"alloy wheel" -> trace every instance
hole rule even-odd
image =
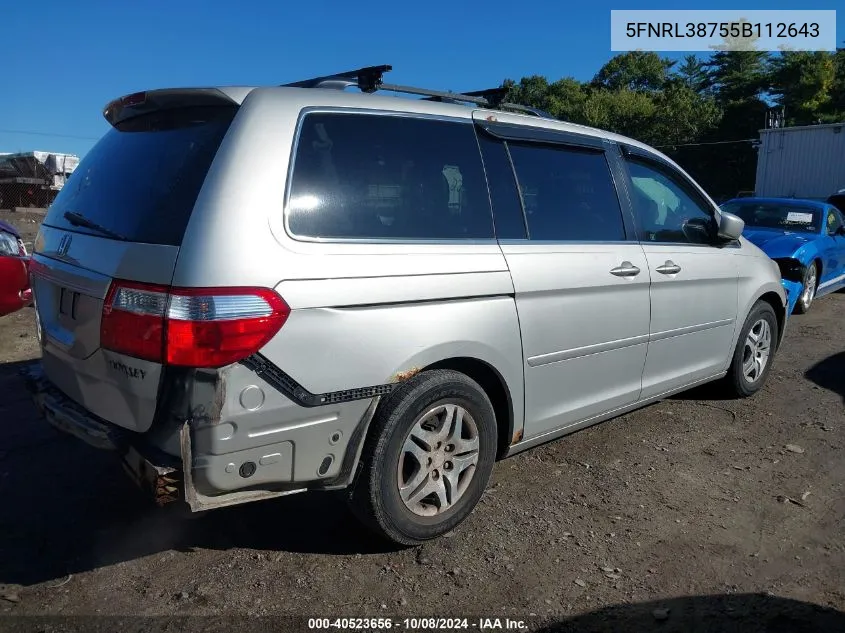
[[[479,436],[476,422],[467,410],[457,404],[441,404],[427,411],[415,421],[406,437],[398,463],[398,482],[400,498],[410,511],[420,516],[433,516],[443,513],[455,505],[466,491],[474,475],[479,456]]]
[[[764,319],[758,319],[750,329],[746,337],[743,350],[742,372],[748,383],[753,383],[760,379],[769,361],[772,341],[772,330],[768,321]]]
[[[816,290],[817,278],[816,268],[815,265],[811,265],[806,277],[803,290],[800,298],[802,306],[805,311],[809,308],[814,298]]]

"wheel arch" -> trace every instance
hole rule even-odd
[[[816,285],[819,285],[823,272],[824,266],[822,254],[819,249],[819,245],[814,242],[810,242],[801,247],[793,254],[793,258],[806,270],[810,265],[815,264],[817,276]]]
[[[778,348],[782,342],[787,318],[786,311],[786,307],[782,302],[781,297],[776,293],[772,291],[768,291],[763,294],[756,300],[752,306],[761,301],[768,303],[772,308],[776,316],[778,328],[778,338],[777,342]]]
[[[518,416],[516,406],[521,406],[522,393],[515,394],[517,403],[505,377],[493,364],[474,356],[453,356],[435,360],[407,371],[399,372],[395,377],[405,381],[422,372],[440,369],[448,369],[462,373],[478,383],[490,400],[494,410],[497,434],[496,460],[505,457],[510,446],[522,439],[524,421]],[[372,432],[369,423],[378,408],[383,405],[380,400],[369,411],[360,436],[353,444],[349,453],[349,477],[341,477],[329,483],[343,486],[352,485],[360,469],[361,450],[370,438]]]
[[[463,356],[449,358],[441,360],[424,367],[421,371],[440,369],[448,369],[462,373],[478,383],[485,392],[490,400],[496,417],[497,435],[497,459],[503,457],[510,445],[521,438],[522,430],[518,430],[519,437],[515,437],[514,425],[515,421],[513,398],[506,381],[500,372],[488,362],[473,357]]]
[[[731,356],[738,345],[743,326],[755,305],[760,301],[764,301],[770,305],[775,313],[779,331],[777,343],[778,347],[783,340],[785,329],[789,321],[788,307],[790,303],[790,298],[781,278],[771,278],[760,284],[747,284],[740,286],[740,298],[738,306],[735,330],[731,346]],[[730,357],[725,365],[726,371],[730,364]]]

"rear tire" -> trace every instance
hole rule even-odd
[[[809,311],[816,294],[818,283],[818,267],[815,261],[809,265],[805,271],[802,287],[801,295],[796,303],[794,310],[795,314],[805,314]]]
[[[751,396],[762,388],[770,371],[779,339],[779,330],[776,315],[771,305],[764,301],[758,301],[753,307],[743,325],[726,379],[727,387],[731,394],[742,398]]]
[[[436,538],[451,530],[469,516],[484,492],[494,465],[497,441],[497,431],[494,411],[488,396],[477,383],[465,375],[451,370],[424,371],[405,382],[381,402],[374,418],[361,457],[362,466],[349,497],[350,507],[359,520],[381,536],[398,544],[411,546]]]

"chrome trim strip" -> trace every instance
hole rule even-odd
[[[654,247],[671,247],[674,249],[690,247],[693,248],[711,248],[715,249],[730,248],[735,248],[740,246],[738,241],[719,243],[705,243],[683,242],[661,242],[646,240],[640,240],[640,242],[643,246]]]
[[[734,323],[734,319],[726,319],[718,321],[694,325],[676,329],[595,344],[534,356],[527,359],[527,364],[531,367],[536,367],[557,362],[575,359],[597,354],[626,348],[650,342],[658,341],[716,328],[729,326]]]
[[[592,355],[647,343],[650,335],[646,334],[629,338],[595,344],[549,353],[528,358],[527,363],[530,367],[535,367],[553,363]]]
[[[581,245],[609,245],[630,246],[637,243],[635,240],[545,240],[526,238],[509,238],[498,240],[499,244],[505,246],[505,245],[522,246],[526,245],[535,246],[553,246],[557,245],[567,247]]]
[[[73,291],[102,300],[106,296],[111,280],[108,276],[77,266],[68,263],[58,259],[54,259],[40,253],[32,256],[32,260],[36,263],[30,267],[30,274],[41,279]]]
[[[649,338],[649,342],[654,342],[688,334],[731,325],[734,323],[734,319],[726,319],[722,320],[675,329],[650,334]]]

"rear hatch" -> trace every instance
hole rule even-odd
[[[36,242],[31,265],[32,283],[45,374],[62,392],[94,414],[127,429],[142,432],[150,428],[154,417],[164,359],[161,347],[161,320],[141,318],[163,309],[186,226],[213,159],[237,111],[238,101],[221,91],[205,89],[140,93],[110,103],[104,114],[112,127],[85,157],[49,209]]]

